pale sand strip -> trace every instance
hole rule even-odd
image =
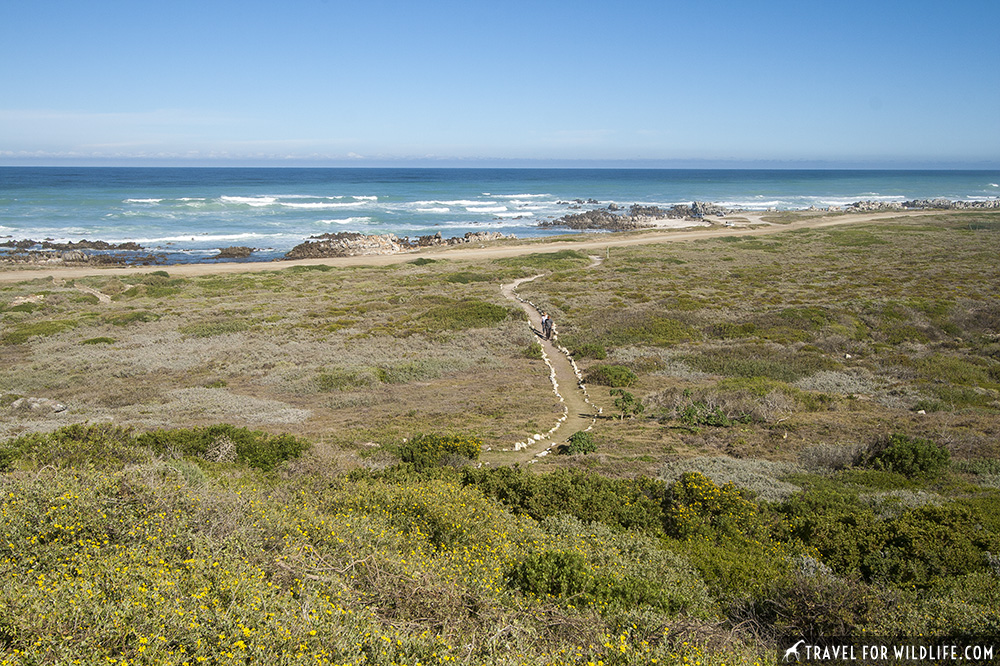
[[[599,252],[612,247],[665,243],[737,235],[767,235],[798,229],[869,223],[894,219],[940,214],[940,211],[891,211],[881,213],[812,217],[788,224],[776,224],[755,228],[725,227],[695,228],[688,230],[655,231],[608,235],[597,239],[542,242],[538,241],[523,244],[473,248],[463,247],[427,249],[390,255],[310,259],[268,262],[203,264],[181,264],[161,266],[95,267],[83,266],[0,269],[0,282],[12,282],[47,278],[72,279],[96,275],[105,276],[139,274],[165,269],[174,277],[188,277],[205,275],[277,271],[296,266],[324,265],[337,266],[381,266],[407,262],[419,257],[442,259],[494,259],[565,250],[576,250],[586,252]]]

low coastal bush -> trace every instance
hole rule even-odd
[[[878,440],[871,445],[860,462],[864,465],[874,469],[892,472],[911,478],[938,476],[949,465],[950,455],[947,449],[930,440],[895,433],[887,438]]]
[[[633,479],[613,479],[577,470],[558,469],[550,473],[536,475],[517,467],[502,467],[494,469],[484,468],[463,470],[462,484],[474,486],[487,496],[499,500],[513,511],[541,520],[548,516],[567,514],[585,522],[598,522],[615,529],[635,529],[650,533],[663,533],[663,509],[661,505],[666,495],[666,484],[644,477]]]
[[[189,429],[156,430],[139,435],[136,439],[137,443],[161,454],[176,452],[189,456],[199,457],[214,462],[240,462],[265,471],[271,471],[280,463],[299,456],[310,446],[307,441],[289,434],[273,435],[260,431],[254,431],[225,424]]]
[[[614,398],[614,405],[619,414],[619,418],[623,420],[627,417],[633,417],[641,415],[645,411],[645,406],[641,400],[635,397],[632,393],[628,392],[621,388],[615,388],[610,390],[610,396]]]
[[[575,346],[572,352],[574,356],[581,358],[590,358],[598,360],[604,360],[607,356],[607,349],[601,344],[588,342]]]
[[[694,536],[720,537],[725,536],[761,536],[765,531],[756,505],[747,497],[743,491],[730,482],[718,487],[712,480],[697,472],[688,472],[670,486],[665,501],[666,510],[664,518],[667,535],[684,540]]]
[[[0,336],[0,344],[7,345],[23,344],[33,337],[47,337],[55,335],[76,327],[79,322],[72,320],[47,320],[20,324],[9,329]]]
[[[512,311],[505,307],[474,299],[469,299],[440,305],[430,308],[415,320],[428,331],[460,330],[490,327],[504,322],[512,315]]]
[[[568,438],[566,446],[562,447],[559,453],[570,455],[594,453],[597,449],[597,442],[592,433],[585,431],[581,431],[575,433]]]
[[[477,460],[482,448],[482,442],[479,438],[464,436],[448,436],[433,434],[419,434],[400,446],[400,455],[402,462],[412,464],[417,471],[423,470],[437,466],[450,457],[455,457],[466,461]]]
[[[178,331],[183,334],[191,337],[200,338],[211,337],[245,331],[250,329],[252,325],[251,321],[239,318],[226,318],[224,319],[204,321],[180,327]]]
[[[544,253],[538,253],[498,260],[497,264],[513,268],[521,267],[552,271],[569,269],[581,266],[590,261],[589,256],[574,250],[563,250],[558,252]]]
[[[98,424],[72,424],[47,433],[34,433],[23,435],[0,444],[0,459],[6,459],[8,469],[16,459],[22,459],[27,464],[38,466],[50,465],[58,467],[91,467],[99,469],[117,469],[129,464],[147,461],[151,458],[149,451],[137,444],[132,430],[108,423]]]
[[[709,407],[704,402],[692,402],[687,405],[678,409],[675,418],[684,425],[695,426],[729,427],[741,423],[747,423],[751,421],[750,415],[746,414],[730,417],[718,406]]]
[[[100,337],[92,338],[84,340],[80,344],[88,345],[109,344],[113,344],[117,341],[113,338],[107,337]]]
[[[589,370],[585,378],[586,383],[602,385],[615,388],[632,386],[638,379],[637,375],[628,367],[617,365],[605,365],[601,364],[595,366]]]

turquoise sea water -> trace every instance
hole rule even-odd
[[[241,245],[259,248],[254,260],[274,259],[310,236],[341,230],[415,237],[439,232],[446,237],[473,231],[495,231],[525,237],[568,233],[559,229],[538,228],[538,222],[567,214],[571,200],[597,200],[600,206],[640,204],[665,206],[701,201],[752,210],[824,207],[864,200],[894,201],[942,197],[954,200],[982,200],[1000,197],[1000,171],[717,170],[647,169],[202,168],[116,168],[0,167],[0,237],[57,241],[102,240],[115,243],[134,241],[172,261],[198,261],[214,255],[219,248]]]

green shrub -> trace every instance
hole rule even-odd
[[[524,351],[525,357],[530,359],[537,360],[543,359],[543,349],[541,345],[538,341],[533,341]]]
[[[117,341],[113,338],[107,337],[97,337],[81,341],[81,344],[87,345],[108,344],[113,344]]]
[[[418,317],[417,321],[429,331],[460,330],[490,327],[503,322],[511,316],[511,311],[502,306],[475,299],[462,300],[431,308]]]
[[[137,310],[128,312],[111,315],[105,317],[105,321],[110,324],[116,326],[126,326],[135,323],[146,323],[158,320],[162,315],[151,311],[143,310]]]
[[[543,551],[531,554],[512,568],[507,577],[508,585],[523,592],[540,596],[571,596],[582,595],[592,588],[592,578],[586,570],[586,559],[578,553],[568,552]]]
[[[160,454],[176,451],[186,455],[204,458],[213,462],[239,461],[265,471],[273,470],[280,463],[300,455],[310,446],[307,441],[289,434],[273,435],[225,424],[190,429],[157,430],[144,433],[137,438],[138,443]]]
[[[695,536],[759,536],[763,531],[763,524],[758,514],[757,506],[745,496],[743,491],[730,482],[720,487],[707,477],[697,472],[688,472],[670,486],[666,499],[665,525],[668,535],[683,539]]]
[[[910,478],[938,476],[949,465],[950,455],[947,449],[927,439],[912,437],[896,433],[888,438],[876,441],[869,449],[862,463],[874,469],[894,472]]]
[[[607,350],[603,345],[596,343],[583,343],[575,347],[572,353],[574,356],[582,358],[591,358],[599,360],[604,360],[607,356]]]
[[[803,351],[795,352],[785,349],[751,344],[717,349],[707,349],[683,359],[694,367],[705,372],[730,377],[739,377],[750,378],[763,377],[784,382],[793,382],[822,370],[832,370],[838,367],[837,363],[819,353]]]
[[[400,446],[400,454],[402,462],[413,464],[417,471],[440,465],[447,456],[456,456],[464,459],[473,460],[478,459],[482,446],[482,442],[479,438],[463,436],[447,436],[432,434],[419,434]]]
[[[523,267],[545,270],[564,270],[580,266],[590,261],[588,256],[575,250],[564,250],[550,253],[538,253],[498,260],[497,264],[512,268]]]
[[[633,533],[618,533],[598,523],[584,523],[571,516],[546,518],[541,525],[553,543],[543,549],[529,554],[511,567],[505,575],[506,586],[540,597],[555,598],[556,602],[577,607],[591,604],[603,615],[615,616],[622,611],[654,610],[671,614],[682,612],[705,618],[712,607],[704,584],[683,557],[665,549],[654,539]]]
[[[632,394],[620,388],[616,388],[610,390],[610,395],[613,397],[617,396],[614,401],[615,408],[620,412],[620,417],[623,421],[626,416],[630,417],[637,416],[643,413],[645,406],[640,399],[637,398]]]
[[[19,457],[19,451],[12,446],[8,446],[5,442],[4,444],[0,444],[0,472],[5,472],[11,469],[15,460]]]
[[[0,344],[8,345],[23,344],[33,337],[48,337],[76,327],[78,322],[71,320],[47,320],[20,324],[4,332],[0,339]]]
[[[637,375],[630,369],[624,366],[614,365],[596,365],[588,371],[585,380],[588,383],[598,384],[615,388],[632,386],[638,379]]]
[[[340,368],[328,368],[323,372],[316,376],[315,382],[320,392],[340,391],[357,388],[365,388],[375,386],[379,380],[374,371],[367,368],[354,369]]]
[[[739,423],[747,423],[752,419],[746,414],[731,418],[718,406],[710,408],[704,402],[693,402],[682,408],[678,408],[676,419],[687,426],[700,426],[729,427]]]
[[[709,333],[712,337],[724,339],[744,338],[753,336],[757,331],[756,326],[752,323],[747,323],[737,324],[729,322],[723,322],[714,325],[709,329]]]
[[[643,477],[632,479],[613,479],[579,470],[558,469],[550,473],[536,475],[517,467],[500,467],[496,468],[467,469],[463,471],[463,484],[476,486],[482,493],[501,502],[517,513],[526,514],[538,520],[563,514],[572,516],[584,522],[598,522],[617,530],[635,529],[650,533],[663,533],[663,510],[661,505],[666,495],[666,486],[663,482]]]
[[[471,271],[460,271],[443,277],[446,282],[460,284],[467,284],[481,282],[488,282],[494,279],[492,275],[484,273],[478,273]]]
[[[569,455],[594,453],[597,449],[597,443],[592,433],[585,431],[579,431],[570,436],[567,441],[569,443],[559,451],[561,453]]]
[[[9,440],[2,445],[0,457],[6,457],[9,466],[16,457],[31,462],[36,466],[52,465],[59,467],[84,467],[89,466],[112,469],[148,460],[149,452],[137,445],[134,435],[130,429],[106,423],[100,424],[73,424],[48,433],[31,433]]]
[[[606,343],[619,347],[629,345],[647,345],[663,347],[700,338],[700,332],[692,327],[674,319],[664,317],[640,315],[626,319],[623,325],[606,331],[602,336]]]
[[[241,332],[250,329],[252,323],[248,320],[242,319],[228,319],[215,320],[200,322],[180,327],[178,330],[182,334],[197,338],[202,338]]]

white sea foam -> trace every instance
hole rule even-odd
[[[531,212],[522,210],[517,210],[513,211],[508,211],[500,213],[497,213],[497,216],[503,218],[532,217],[535,215]]]
[[[366,224],[372,221],[372,217],[347,217],[349,218],[335,219],[330,219],[318,220],[317,223],[324,224]]]
[[[432,207],[430,208],[416,208],[417,212],[426,213],[432,213],[441,214],[450,212],[450,208],[446,207]]]
[[[375,195],[354,195],[353,198],[357,200],[368,201],[377,201],[379,197]]]
[[[498,205],[499,202],[495,201],[460,200],[422,200],[411,202],[411,205],[418,206],[434,206],[438,205],[443,206],[469,206]]]
[[[245,232],[232,234],[214,234],[208,233],[139,238],[133,237],[118,239],[107,239],[107,242],[118,243],[129,241],[141,244],[172,243],[186,243],[195,242],[202,243],[207,242],[252,240],[261,238],[272,239],[287,237],[287,234],[266,234],[255,232]]]
[[[328,210],[350,208],[356,208],[364,206],[364,202],[357,201],[351,202],[309,202],[299,203],[279,202],[279,205],[286,208],[309,210]]]
[[[992,183],[988,184],[992,187],[996,188],[1000,187],[1000,184],[994,183]]]
[[[262,207],[272,205],[277,202],[277,198],[273,196],[221,196],[220,201],[227,203],[245,205],[256,207]]]
[[[490,194],[484,193],[484,196],[489,196],[494,198],[509,199],[523,199],[534,198],[551,197],[551,194],[514,194],[508,195]]]
[[[129,199],[125,199],[122,203],[129,204],[156,204],[160,203],[164,200],[157,198],[141,199],[137,198],[133,199],[131,198]]]
[[[507,210],[506,206],[471,206],[466,208],[466,212],[477,213],[499,213],[506,212]]]
[[[276,198],[285,199],[312,199],[335,200],[339,200],[345,197],[342,195],[334,195],[330,196],[324,195],[292,194],[277,195]]]

